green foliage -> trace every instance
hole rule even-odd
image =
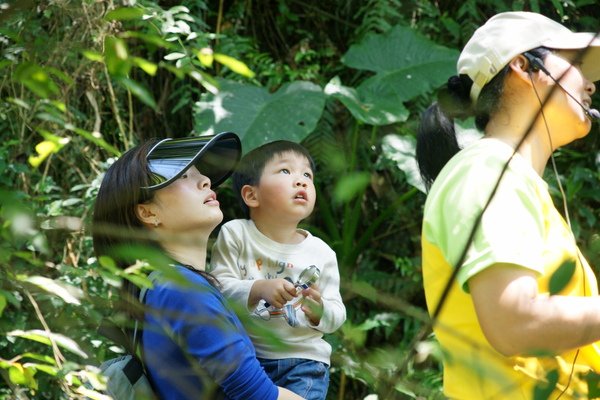
[[[554,295],[560,293],[568,284],[573,276],[576,266],[575,262],[571,260],[568,260],[561,265],[553,274],[550,279],[549,286],[549,294]]]
[[[545,400],[549,398],[552,394],[558,381],[559,375],[558,370],[550,370],[546,375],[546,381],[538,384],[534,387],[533,400]]]
[[[522,9],[539,11],[585,30],[598,31],[598,13],[594,1],[540,2],[472,0],[453,2],[368,0],[246,2],[133,0],[115,2],[42,0],[2,3],[0,41],[0,218],[0,398],[99,398],[104,383],[95,366],[120,350],[118,345],[98,332],[101,321],[112,321],[127,327],[127,319],[119,312],[119,288],[123,279],[144,287],[150,284],[144,275],[151,266],[169,274],[160,255],[145,249],[123,249],[119,256],[132,266],[122,271],[111,258],[95,259],[88,226],[101,176],[115,156],[144,139],[232,130],[242,136],[245,152],[265,141],[283,138],[304,143],[316,160],[317,208],[304,227],[328,242],[337,251],[348,320],[339,331],[326,337],[334,349],[329,399],[362,399],[376,393],[380,399],[441,398],[441,351],[432,336],[415,342],[414,337],[429,329],[420,273],[420,223],[425,194],[413,159],[417,115],[435,98],[435,91],[454,71],[458,50],[483,20],[498,11]],[[562,202],[556,179],[563,182],[573,228],[580,248],[593,266],[600,267],[600,237],[597,231],[600,204],[598,127],[586,139],[556,154],[559,176],[547,175],[556,204]],[[552,279],[550,293],[559,293],[571,277],[572,267],[566,263]],[[228,218],[241,216],[227,185],[218,196]],[[536,387],[536,398],[547,398],[549,387]],[[589,376],[589,385],[597,388],[597,377]]]
[[[229,81],[219,81],[219,93],[215,95],[207,94],[196,105],[195,119],[196,123],[195,130],[201,133],[213,133],[227,131],[236,132],[242,140],[243,150],[247,152],[265,142],[284,138],[300,141],[313,131],[324,107],[325,97],[320,87],[309,82],[298,81],[283,85],[279,90],[272,94],[263,88]],[[279,115],[282,118],[272,118]]]
[[[596,398],[600,396],[600,375],[590,371],[587,375],[586,373],[585,379],[588,385],[588,392],[589,398]]]
[[[453,72],[458,54],[455,50],[448,49],[435,44],[416,33],[408,27],[396,26],[384,35],[369,35],[361,42],[352,46],[342,58],[342,62],[348,67],[375,72],[375,75],[361,82],[356,89],[343,86],[337,76],[326,86],[325,91],[343,103],[357,120],[370,125],[386,125],[407,120],[409,113],[403,103],[428,92],[444,83]]]

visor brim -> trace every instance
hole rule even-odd
[[[179,177],[192,166],[196,166],[199,171],[210,179],[213,188],[224,182],[233,172],[241,156],[241,141],[234,132],[224,132],[211,136],[193,137],[163,140],[153,147],[147,155],[148,168],[151,174],[151,183],[142,189],[151,190],[157,190],[167,186]]]

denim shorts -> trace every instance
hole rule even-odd
[[[318,361],[298,358],[276,359],[266,359],[258,358],[266,373],[277,386],[283,387],[295,393],[308,400],[323,400],[326,398],[329,382],[329,365]]]

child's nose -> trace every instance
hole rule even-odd
[[[296,186],[299,187],[307,187],[307,184],[305,180],[301,178],[299,178],[296,182]]]

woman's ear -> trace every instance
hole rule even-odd
[[[241,189],[241,197],[245,204],[250,208],[255,208],[259,206],[258,193],[258,189],[256,186],[248,185],[244,185]]]
[[[519,77],[521,79],[531,83],[532,77],[532,68],[528,59],[524,55],[520,54],[513,58],[509,64],[509,67],[515,76]]]
[[[156,214],[153,209],[153,205],[149,203],[140,203],[135,206],[135,213],[137,217],[143,224],[148,225],[156,226],[161,222],[158,219]]]

